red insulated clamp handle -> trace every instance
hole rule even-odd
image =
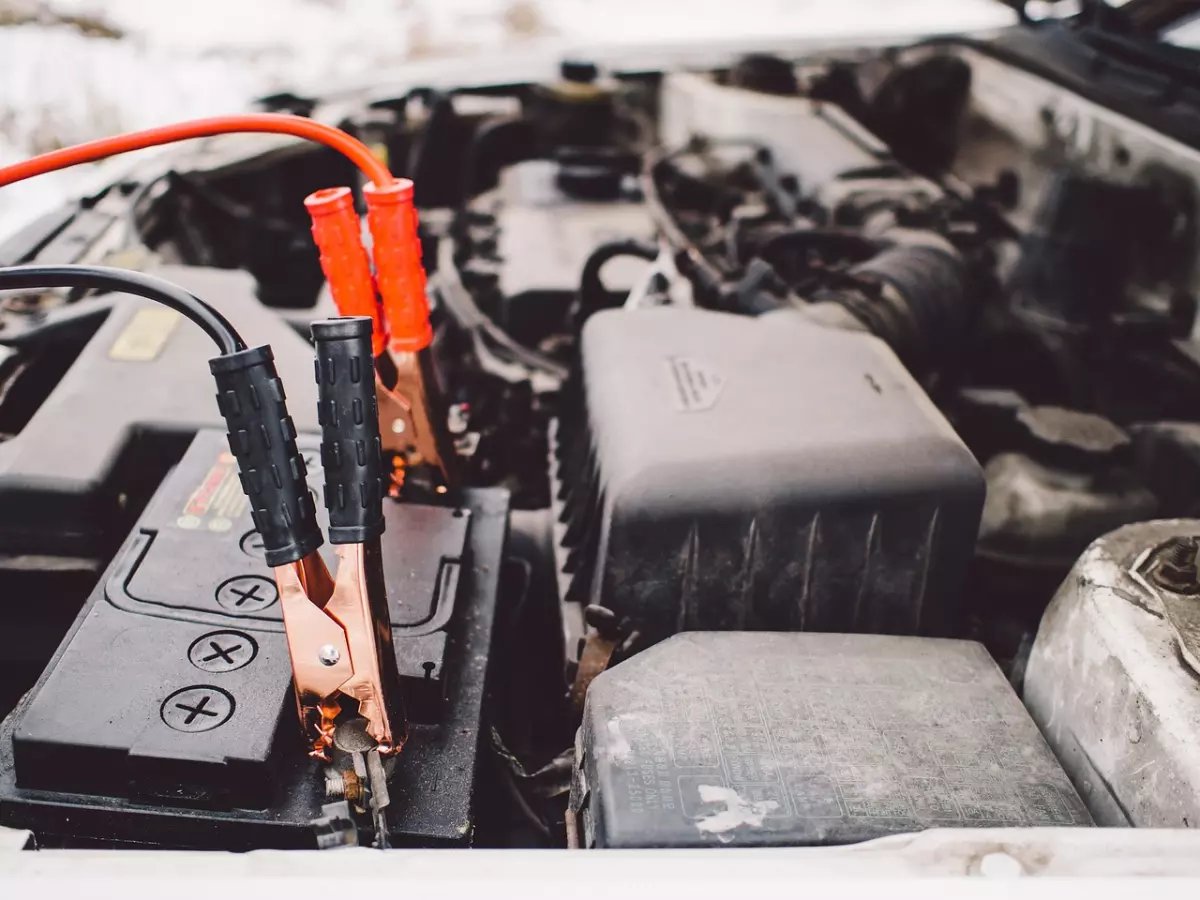
[[[340,314],[344,316],[366,316],[372,320],[372,349],[377,357],[385,349],[387,339],[386,326],[382,320],[367,252],[362,242],[361,229],[351,190],[345,186],[316,191],[304,201],[312,221],[312,234],[319,251],[321,266]]]
[[[381,186],[367,185],[364,189],[368,210],[368,223],[373,239],[376,278],[390,335],[391,348],[403,352],[417,352],[428,346],[433,338],[428,303],[425,292],[425,273],[421,264],[421,250],[417,230],[417,215],[413,202],[413,183],[406,179],[398,179],[392,184]]]

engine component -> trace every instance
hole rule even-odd
[[[1055,407],[1027,407],[1017,412],[1016,421],[1025,430],[1024,453],[1004,452],[990,459],[984,469],[988,487],[979,536],[979,551],[985,555],[1030,565],[1052,565],[1060,575],[1091,541],[1120,525],[1154,516],[1159,500],[1128,466],[1131,447],[1130,435],[1103,417]]]
[[[604,145],[610,140],[615,120],[615,83],[601,76],[597,65],[585,60],[565,60],[560,64],[559,80],[534,86],[530,99],[532,116],[542,150],[547,152],[562,146],[587,147]]]
[[[947,634],[959,618],[958,585],[972,553],[984,493],[980,467],[891,352],[872,335],[824,328],[789,310],[754,319],[695,309],[661,308],[634,312],[606,310],[590,318],[583,332],[576,415],[564,415],[559,436],[565,567],[571,578],[566,599],[606,607],[655,640],[681,630],[767,629]]]
[[[1011,279],[1015,307],[1026,315],[1039,315],[1041,325],[1055,324],[1059,329],[1091,325],[1106,320],[1125,300],[1143,239],[1162,230],[1156,225],[1167,213],[1151,187],[1119,184],[1069,173],[1060,173],[1049,186],[1032,227],[1023,240],[1021,260]]]
[[[799,93],[799,86],[795,68],[791,62],[770,54],[749,54],[738,59],[730,71],[728,80],[731,86],[760,93],[793,96]]]
[[[893,161],[887,147],[840,109],[802,97],[774,95],[720,85],[703,75],[688,73],[669,73],[662,82],[660,131],[662,143],[669,147],[683,147],[696,135],[712,140],[732,139],[743,140],[749,135],[770,149],[779,168],[796,176],[805,192],[814,192],[845,172],[878,170],[881,165]]]
[[[970,101],[971,69],[963,60],[951,55],[934,55],[910,65],[898,66],[890,72],[871,98],[868,108],[863,111],[863,118],[875,134],[883,138],[899,159],[918,172],[933,174],[945,171],[953,161],[959,147],[962,122]]]
[[[1200,515],[1200,424],[1189,422],[1146,422],[1130,427],[1136,469],[1145,479],[1160,501],[1159,516],[1165,518],[1193,518]]]
[[[1075,472],[1045,466],[1022,454],[1005,453],[991,459],[984,469],[988,490],[979,536],[979,551],[983,555],[1026,564],[1065,567],[1073,554],[1105,530],[1133,521],[1153,517],[1158,505],[1157,498],[1126,470],[1096,474]]]
[[[863,210],[882,203],[926,206],[944,195],[941,189],[928,179],[910,174],[897,163],[890,149],[841,108],[805,97],[779,96],[720,85],[701,75],[674,72],[664,78],[661,99],[661,135],[665,146],[682,147],[695,138],[717,141],[745,141],[748,135],[770,151],[775,167],[795,178],[803,195],[815,199],[833,222],[840,222],[849,215],[861,222]]]
[[[1196,685],[1194,637],[1197,605],[1196,544],[1182,539],[1200,535],[1200,521],[1166,520],[1126,526],[1096,541],[1081,557],[1046,611],[1029,659],[1023,690],[1024,702],[1100,825],[1170,828],[1191,827],[1200,815],[1200,761],[1196,754],[1194,723],[1200,721],[1200,697]]]
[[[970,308],[967,303],[967,270],[959,254],[948,244],[940,241],[936,244],[898,244],[851,268],[842,284],[817,291],[812,298],[815,302],[838,302],[872,332],[882,338],[909,364],[927,362],[963,333]]]
[[[1089,814],[1016,696],[982,646],[970,642],[885,636],[693,633],[676,636],[608,670],[592,683],[577,744],[571,801],[582,846],[613,848],[840,844],[932,827],[1090,825]]]
[[[38,685],[0,730],[0,822],[30,829],[47,845],[93,840],[179,847],[239,849],[317,846],[312,821],[319,818],[325,788],[297,730],[281,605],[222,433],[204,430],[163,485],[108,571]],[[481,716],[508,512],[506,491],[467,490],[460,510],[386,502],[384,571],[397,665],[413,728],[391,779],[390,831],[394,844],[432,846],[470,843]],[[302,435],[297,442],[311,472],[320,468],[316,440]]]
[[[755,314],[808,299],[822,305],[811,311],[820,321],[865,327],[884,338],[909,365],[926,368],[958,343],[983,295],[974,265],[981,222],[938,184],[907,170],[843,109],[804,97],[777,96],[725,87],[699,76],[668,76],[663,85],[663,131],[669,140],[682,141],[674,152],[649,157],[643,180],[649,206],[661,230],[680,255],[682,269],[697,288],[701,305]],[[850,312],[853,319],[825,305],[835,302]]]
[[[480,199],[473,210],[486,216],[484,222],[471,228],[473,249],[483,258],[468,263],[463,272],[464,281],[476,289],[484,288],[483,304],[491,309],[499,325],[520,339],[536,333],[534,324],[561,320],[580,287],[581,273],[594,249],[616,238],[651,241],[655,232],[651,218],[636,196],[626,192],[609,201],[581,201],[568,195],[558,183],[562,163],[535,159],[503,170],[497,191]],[[605,268],[605,285],[614,292],[629,292],[643,266],[617,259]]]
[[[1007,383],[1035,401],[1092,410],[1123,424],[1160,420],[1189,420],[1198,376],[1189,338],[1195,316],[1194,290],[1189,282],[1194,238],[1193,191],[1149,166],[1127,178],[1105,172],[1091,176],[1070,168],[1046,174],[1046,190],[1032,193],[1038,203],[1027,203],[1033,220],[1021,240],[1021,254],[1005,285],[1011,333],[996,350],[1022,362],[1006,376]]]

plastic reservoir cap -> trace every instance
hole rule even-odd
[[[1132,440],[1128,433],[1110,420],[1099,415],[1053,406],[1038,406],[1021,409],[1017,415],[1016,422],[1026,430],[1029,454],[1045,464],[1085,470],[1120,461],[1131,450]]]
[[[432,339],[428,302],[425,293],[425,273],[421,264],[421,250],[417,229],[418,221],[413,199],[413,182],[406,179],[400,179],[383,187],[370,184],[364,188],[368,209],[368,222],[373,240],[377,283],[390,333],[390,344],[393,350],[404,352],[416,352],[428,346]]]
[[[596,64],[592,61],[580,59],[564,59],[560,64],[560,76],[563,81],[584,84],[589,84],[595,82],[599,75],[599,70]]]
[[[362,241],[360,224],[350,189],[344,186],[315,191],[304,200],[312,221],[312,234],[319,251],[321,266],[340,314],[344,316],[366,316],[372,319],[372,347],[376,356],[383,352],[387,341],[386,327],[382,321],[367,253]]]

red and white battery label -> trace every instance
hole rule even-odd
[[[215,463],[207,472],[200,484],[190,496],[176,522],[177,527],[187,530],[204,530],[220,533],[230,530],[236,520],[245,510],[247,502],[238,477],[237,461],[228,451],[221,453]]]

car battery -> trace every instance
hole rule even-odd
[[[44,846],[135,843],[180,848],[250,849],[315,847],[314,824],[326,799],[321,763],[308,757],[297,716],[279,599],[223,432],[201,431],[154,497],[106,572],[38,684],[0,728],[0,825],[32,830]],[[389,832],[393,846],[469,845],[474,827],[476,766],[508,515],[508,493],[498,489],[465,490],[455,509],[385,501],[386,530],[382,538],[387,596],[410,733],[390,780]],[[297,442],[316,487],[322,482],[317,439],[301,435]],[[320,551],[336,566],[331,546]]]
[[[7,711],[36,680],[111,557],[168,470],[178,461],[199,428],[223,426],[206,361],[215,354],[209,337],[177,313],[145,299],[123,294],[104,294],[42,311],[0,310],[0,608],[8,639],[0,649],[0,715]],[[254,345],[270,343],[278,370],[292,392],[296,426],[302,431],[317,430],[311,347],[305,338],[255,296],[255,281],[243,272],[184,266],[162,266],[152,270],[210,302]],[[48,384],[53,384],[44,397],[30,395]],[[310,321],[321,314],[306,310]]]

